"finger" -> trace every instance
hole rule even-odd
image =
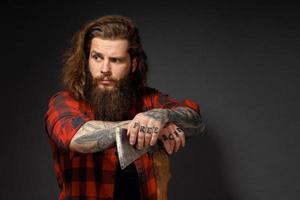
[[[166,137],[168,132],[166,128],[162,129],[161,129],[158,134],[158,140],[159,138],[162,142],[165,136]],[[154,129],[153,132],[154,134]]]
[[[156,142],[159,135],[160,129],[160,124],[155,124],[153,127],[153,131],[152,136],[150,141],[150,145],[153,146]]]
[[[155,129],[155,123],[156,121],[151,119],[149,120],[148,121],[145,137],[145,141],[144,146],[147,147],[150,145],[150,142],[153,135],[154,129],[156,130],[158,129]]]
[[[127,136],[131,135],[130,134],[130,130],[133,123],[133,121],[131,121],[127,126]]]
[[[170,147],[170,152],[167,153],[172,154],[174,150],[175,144],[174,136],[172,137],[171,135],[173,134],[169,134],[168,136],[168,140]]]
[[[145,137],[145,141],[144,144],[145,148],[149,147],[151,138],[152,138],[152,136],[154,128],[153,126],[148,127],[147,125]]]
[[[130,144],[133,145],[136,143],[137,135],[139,131],[140,125],[140,123],[136,121],[134,121],[133,124],[134,125],[130,127],[129,138]]]
[[[178,135],[179,136],[181,141],[182,147],[184,147],[186,143],[185,136],[185,135],[182,129],[176,126],[176,131]]]
[[[175,147],[174,151],[177,152],[179,149],[181,145],[181,141],[179,137],[174,134],[172,135],[174,135],[175,143]],[[174,133],[176,132],[175,130]]]
[[[171,153],[171,148],[167,135],[163,134],[165,135],[162,135],[162,140],[164,147],[167,152],[167,153],[171,154],[172,152]]]
[[[166,141],[169,140],[168,136],[165,134],[163,134],[162,137],[162,141]]]
[[[182,142],[179,134],[176,129],[178,127],[174,124],[173,123],[171,130],[172,128],[172,132],[174,136],[175,144],[174,150],[176,153],[179,149],[181,145],[182,147]]]
[[[140,126],[138,131],[138,135],[137,139],[138,137],[137,145],[136,147],[141,150],[143,148],[144,144],[145,135],[146,131],[147,119],[143,118],[141,118],[140,121]]]
[[[144,126],[141,126],[142,130],[143,131],[139,131],[138,136],[136,148],[137,146],[137,150],[138,148],[139,150],[143,149],[144,143],[145,132],[143,132]]]

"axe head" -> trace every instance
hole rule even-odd
[[[129,143],[129,139],[127,135],[127,129],[119,128],[119,127],[115,129],[116,137],[116,143],[118,154],[120,165],[122,170],[125,168],[141,156],[148,151],[148,149],[144,149],[140,150],[136,149],[134,146]]]

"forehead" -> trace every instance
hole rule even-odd
[[[91,42],[91,46],[90,51],[95,51],[102,54],[112,56],[123,55],[127,55],[128,43],[128,41],[124,39],[119,39],[113,40],[97,38],[93,38]]]

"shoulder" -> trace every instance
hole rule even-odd
[[[72,101],[76,101],[73,97],[71,93],[72,92],[70,92],[66,90],[62,90],[60,91],[59,91],[53,94],[50,98],[50,102],[54,102],[52,101],[59,102],[65,101],[67,100]]]
[[[78,101],[73,97],[72,93],[66,90],[62,90],[57,92],[50,97],[49,104],[48,103],[49,107],[55,106],[54,107],[66,106],[69,107],[79,107],[83,102]]]
[[[144,101],[151,101],[151,103],[154,101],[156,101],[158,97],[159,98],[161,96],[161,92],[158,90],[154,88],[148,87],[144,87],[143,91],[143,95]]]
[[[163,93],[156,89],[155,88],[145,87],[144,90],[144,102],[152,108],[172,108],[182,106],[188,107],[196,111],[199,111],[200,108],[198,104],[195,102],[191,100],[186,98],[181,101],[173,97],[166,93]]]
[[[146,86],[146,87],[143,88],[143,92],[145,96],[149,96],[156,95],[160,94],[160,93],[157,89]]]
[[[177,106],[180,104],[178,100],[169,96],[168,94],[163,93],[156,89],[155,88],[145,87],[144,92],[144,101],[146,105],[150,105],[147,107],[154,108],[167,108]]]
[[[166,100],[171,99],[175,100],[175,99],[169,96],[169,94],[162,92],[157,89],[149,87],[145,87],[144,92],[145,90],[144,95],[149,97],[153,99],[155,99],[155,101],[160,101],[164,102]]]

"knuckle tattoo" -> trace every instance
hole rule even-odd
[[[154,127],[153,132],[154,133],[158,134],[159,132],[159,128],[158,127]]]
[[[174,133],[176,137],[179,137],[179,135],[176,129],[174,132]]]
[[[145,133],[146,133],[146,127],[144,126],[140,126],[140,132]]]
[[[168,140],[168,137],[166,135],[162,135],[162,137],[164,141]]]
[[[171,140],[174,140],[174,135],[173,134],[169,134],[168,138]]]
[[[178,127],[177,126],[176,131],[181,132],[182,132],[182,129]]]
[[[136,128],[140,126],[138,122],[135,122],[133,128]]]
[[[153,130],[153,128],[152,127],[148,127],[147,129],[147,133],[150,134],[152,134]]]

